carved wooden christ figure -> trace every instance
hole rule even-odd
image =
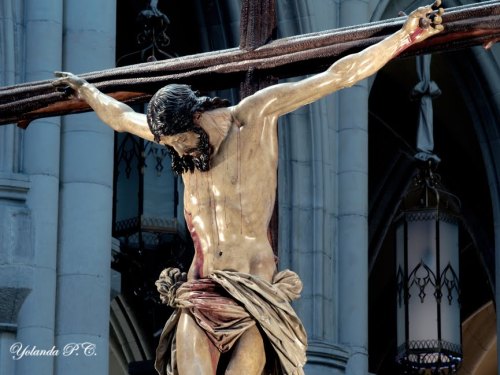
[[[174,172],[183,175],[185,218],[195,246],[195,254],[187,276],[176,269],[164,269],[157,284],[163,301],[176,308],[161,335],[155,366],[160,374],[214,374],[218,373],[259,375],[265,373],[302,374],[305,362],[306,338],[305,330],[289,303],[300,295],[301,283],[297,275],[291,271],[277,272],[275,258],[268,239],[267,230],[274,206],[277,181],[278,150],[277,121],[280,116],[372,75],[406,48],[443,30],[439,0],[431,6],[419,8],[410,15],[401,30],[359,53],[342,58],[324,72],[294,83],[277,84],[257,92],[232,107],[222,99],[202,97],[185,85],[167,85],[154,95],[145,114],[136,113],[128,106],[105,95],[84,80],[70,73],[56,73],[60,78],[53,83],[58,86],[70,85],[78,97],[86,101],[103,121],[116,131],[132,133],[147,140],[165,145],[170,151]],[[222,355],[229,356],[224,369],[217,368]]]

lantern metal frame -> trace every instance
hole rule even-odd
[[[443,268],[440,262],[441,255],[440,232],[440,222],[446,222],[459,226],[461,220],[460,213],[460,200],[443,187],[440,176],[435,171],[437,163],[430,159],[421,164],[412,185],[402,200],[400,213],[395,221],[396,227],[403,226],[404,258],[404,270],[400,265],[396,271],[397,303],[400,309],[404,303],[404,343],[397,348],[396,360],[402,369],[403,373],[410,374],[454,374],[460,366],[463,356],[461,346],[442,339],[441,303],[452,304],[455,294],[460,305],[460,292],[458,272],[450,263]],[[435,271],[430,267],[423,260],[409,269],[408,260],[408,223],[424,220],[428,221],[435,220]],[[426,298],[435,298],[437,313],[437,339],[410,341],[409,303],[411,297],[418,298],[423,303]],[[433,291],[432,295],[426,294],[426,288],[430,286]],[[411,296],[410,291],[416,289],[418,294]],[[460,331],[460,343],[462,342],[461,329],[457,327]]]

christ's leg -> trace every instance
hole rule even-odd
[[[248,375],[261,375],[265,365],[266,359],[263,339],[257,327],[255,326],[249,329],[240,337],[236,343],[229,363],[226,371],[226,375],[239,375],[243,374]]]
[[[193,317],[187,312],[183,311],[180,316],[176,332],[177,358],[179,373],[181,375],[215,375],[220,355],[218,349],[213,345],[204,332],[197,324]]]

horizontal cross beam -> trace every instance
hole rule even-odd
[[[283,78],[314,73],[324,69],[342,56],[357,52],[381,40],[401,28],[405,18],[401,17],[384,21],[280,39],[253,50],[231,49],[105,70],[80,75],[104,92],[121,101],[131,104],[145,103],[161,87],[169,83],[180,82],[192,85],[200,90],[213,90],[238,86],[250,69],[255,74]],[[411,56],[426,53],[454,50],[482,44],[490,45],[500,39],[500,1],[496,0],[461,7],[449,8],[443,16],[445,31],[429,39],[406,50],[402,56]],[[83,112],[91,110],[85,102],[72,98],[66,93],[57,92],[49,80],[45,80],[0,88],[0,124],[16,123],[25,128],[33,119]]]

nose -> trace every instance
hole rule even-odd
[[[184,147],[178,144],[176,144],[172,145],[172,146],[176,152],[177,152],[179,156],[183,156],[184,154]]]

